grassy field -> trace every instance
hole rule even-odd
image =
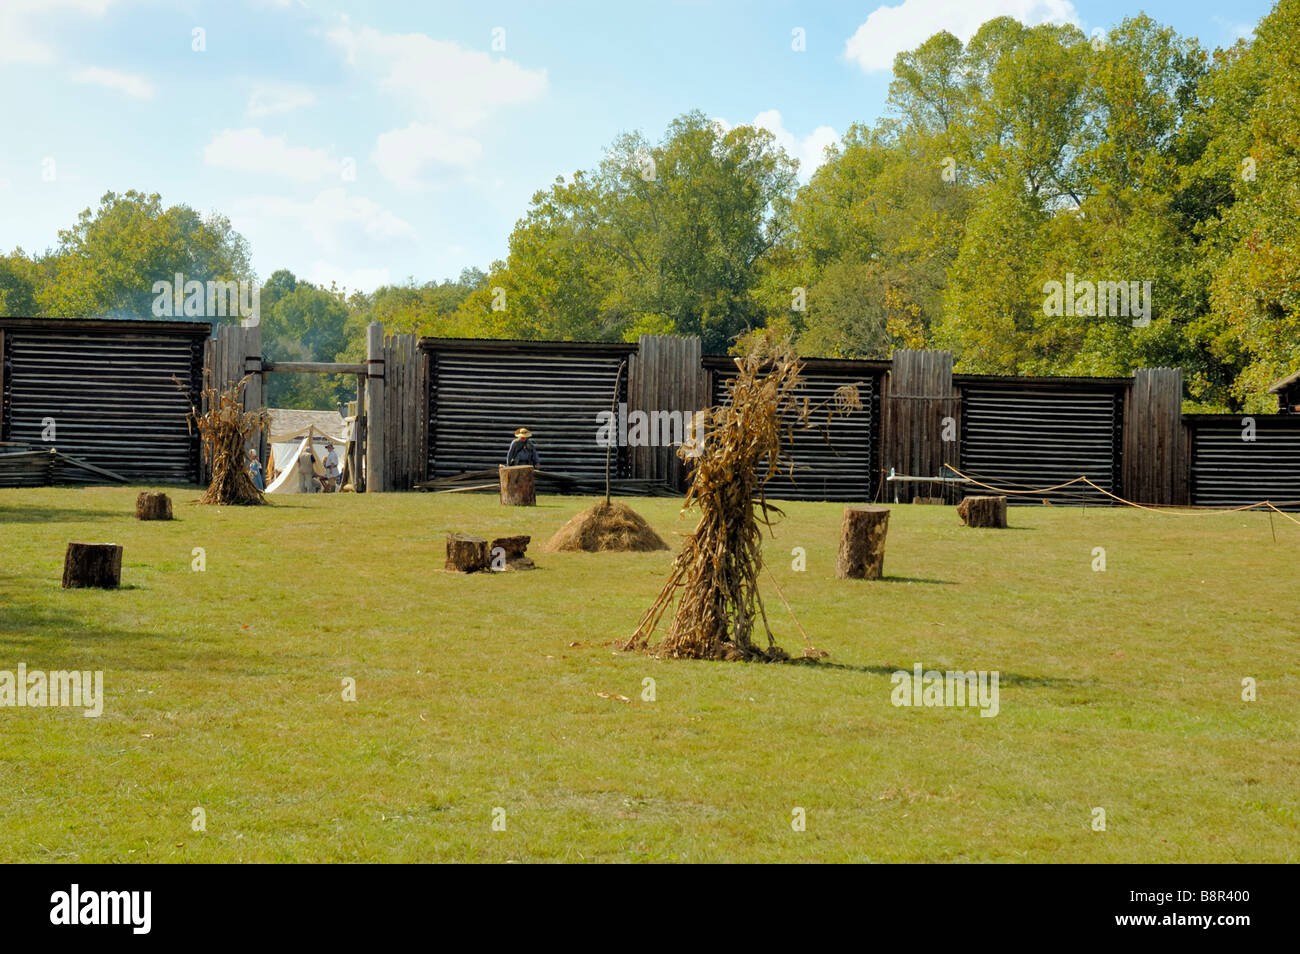
[[[454,575],[441,570],[445,532],[532,533],[534,550],[589,500],[543,497],[535,509],[502,509],[491,496],[409,494],[283,498],[262,509],[190,507],[196,491],[175,491],[177,521],[143,524],[131,518],[136,488],[0,490],[0,669],[103,669],[106,704],[98,720],[73,709],[0,708],[0,861],[979,861],[1148,862],[1300,861],[1300,633],[1295,559],[1300,527],[1259,513],[1179,517],[1116,509],[1013,508],[1007,531],[964,529],[951,508],[896,506],[892,512],[883,582],[836,581],[832,572],[841,506],[793,503],[766,551],[777,580],[828,664],[772,665],[661,660],[618,650],[665,577],[671,554],[542,554],[533,573]],[[919,662],[928,668],[1000,671],[1000,710],[893,707],[890,674]],[[121,591],[61,590],[62,555],[68,540],[111,541],[125,546]],[[689,528],[674,500],[628,500],[672,543]],[[771,586],[764,597],[780,643],[797,656],[803,642]],[[1242,701],[1242,678],[1258,680],[1258,701]],[[806,572],[792,570],[791,548],[806,549]],[[1094,547],[1105,548],[1106,571],[1093,571]],[[206,831],[192,831],[193,809],[205,811]],[[1093,831],[1094,808],[1105,809],[1106,831]],[[806,831],[792,829],[793,809],[805,810]],[[342,699],[346,679],[356,679],[356,702]],[[655,679],[655,701],[642,700],[644,679]],[[493,831],[494,809],[504,809],[505,831]],[[191,569],[199,546],[207,569]]]

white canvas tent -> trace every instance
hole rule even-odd
[[[271,447],[270,474],[274,476],[266,489],[266,493],[310,493],[319,491],[320,486],[315,479],[325,477],[326,442],[332,442],[340,462],[341,474],[340,486],[351,479],[346,464],[351,436],[350,424],[342,437],[329,435],[309,425],[299,431],[271,435],[269,439]]]

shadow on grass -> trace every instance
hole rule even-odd
[[[45,507],[22,507],[0,506],[0,524],[11,523],[52,523],[97,522],[133,516],[130,511],[122,510],[84,509]]]
[[[15,607],[9,599],[13,593],[0,591],[0,604],[6,604],[6,611],[0,615],[0,667],[10,669],[20,660],[37,669],[105,669],[117,673],[165,673],[218,677],[237,675],[243,677],[279,676],[284,658],[281,650],[235,655],[209,637],[197,642],[180,628],[150,631],[102,624],[32,603]]]
[[[886,575],[877,580],[867,581],[874,583],[912,583],[932,585],[959,585],[956,581],[940,580],[936,579],[893,576]]]
[[[912,666],[901,666],[855,665],[801,657],[794,657],[789,660],[790,663],[803,665],[816,669],[834,670],[890,676],[902,670],[910,675],[914,672]],[[999,670],[999,686],[1016,686],[1030,688],[1053,688],[1076,687],[1086,684],[1085,680],[1023,675]],[[937,671],[942,673],[946,671],[928,667],[923,672]]]
[[[14,603],[11,593],[0,593],[0,599],[8,603],[5,613],[0,616],[0,646],[10,653],[22,649],[42,653],[60,653],[69,651],[86,642],[114,641],[126,638],[135,641],[157,642],[162,641],[175,642],[175,637],[165,633],[150,632],[105,626],[64,613],[29,604],[25,605]]]

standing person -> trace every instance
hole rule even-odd
[[[525,427],[520,427],[514,432],[515,440],[511,443],[507,455],[506,466],[515,466],[529,464],[536,470],[540,470],[540,457],[531,440],[532,435],[530,430]]]
[[[265,491],[265,484],[263,468],[258,458],[257,452],[253,449],[248,449],[248,467],[250,475],[256,487],[259,491]]]
[[[324,463],[326,476],[325,481],[325,492],[334,492],[337,488],[337,482],[340,475],[339,460],[332,442],[326,442],[326,457]]]

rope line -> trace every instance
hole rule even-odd
[[[1080,483],[1088,485],[1100,493],[1126,506],[1150,512],[1178,516],[1206,516],[1236,513],[1263,508],[1275,512],[1300,527],[1300,520],[1278,508],[1270,499],[1247,505],[1231,508],[1201,508],[1194,510],[1182,510],[1140,504],[1123,498],[1100,486],[1084,475],[1050,487],[1022,490],[998,487],[981,481],[958,470],[949,463],[943,466],[961,477],[982,488],[1004,494],[1033,496],[1055,491]]]

